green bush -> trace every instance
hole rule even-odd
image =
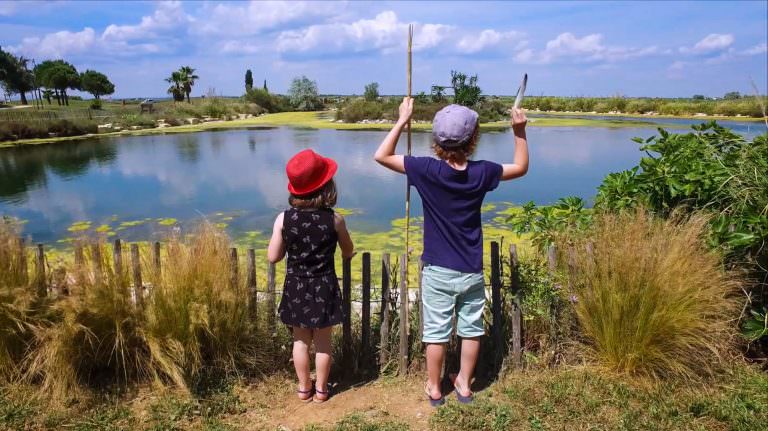
[[[155,118],[151,116],[140,114],[127,114],[115,122],[118,123],[124,128],[128,128],[136,126],[140,128],[150,128],[155,127],[157,123]]]
[[[374,101],[368,101],[364,99],[357,99],[348,103],[336,112],[337,119],[340,119],[348,123],[355,123],[364,120],[374,120],[381,119],[383,114],[383,106],[381,103]]]
[[[290,105],[287,99],[281,96],[269,93],[268,91],[260,88],[254,88],[247,91],[244,99],[249,103],[258,105],[266,111],[272,113],[279,112],[290,111]]]
[[[48,132],[57,134],[57,136],[77,136],[87,134],[94,134],[98,132],[98,127],[95,122],[87,120],[57,120],[48,125]]]
[[[101,110],[102,108],[102,101],[99,99],[93,99],[90,103],[90,109],[97,110]]]

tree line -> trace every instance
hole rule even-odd
[[[61,60],[47,60],[35,65],[34,60],[7,52],[0,48],[0,81],[6,94],[19,94],[22,106],[28,104],[27,93],[32,93],[52,104],[52,98],[56,99],[58,105],[69,105],[69,99],[68,90],[79,90],[92,94],[96,100],[105,95],[114,94],[115,86],[106,75],[100,72],[88,69],[80,74],[72,63]],[[31,69],[30,64],[34,65]]]

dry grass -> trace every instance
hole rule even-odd
[[[242,283],[230,284],[229,237],[211,225],[207,224],[186,238],[171,238],[162,261],[161,272],[152,271],[147,249],[144,279],[150,281],[140,290],[131,285],[124,252],[122,273],[117,273],[105,246],[97,256],[88,246],[84,266],[71,268],[67,276],[70,294],[52,302],[47,317],[33,321],[34,340],[23,365],[24,381],[37,384],[42,394],[64,401],[88,388],[147,382],[179,388],[185,391],[204,390],[210,376],[267,372],[277,367],[270,337],[261,336],[248,315],[248,295]],[[136,295],[142,295],[143,301],[136,301]]]
[[[25,255],[19,252],[19,232],[18,225],[11,221],[2,219],[0,223],[0,379],[7,381],[17,374],[19,360],[24,351],[26,341],[29,336],[27,321],[34,299],[28,286]]]
[[[587,235],[562,245],[563,250],[573,246],[578,252],[572,254],[572,291],[575,311],[582,331],[598,360],[613,370],[659,377],[671,376],[693,378],[710,374],[721,365],[729,347],[737,314],[733,294],[737,287],[737,279],[723,270],[720,256],[707,248],[704,237],[707,230],[707,218],[696,215],[689,218],[656,219],[642,211],[621,215],[607,214],[596,216],[595,225]]]
[[[161,274],[153,274],[153,288],[148,298],[144,334],[151,356],[152,368],[156,378],[169,378],[177,387],[185,387],[209,367],[227,371],[240,371],[244,369],[257,369],[265,372],[274,361],[269,357],[269,337],[258,337],[254,325],[248,315],[248,295],[242,282],[233,286],[230,282],[229,238],[221,231],[209,224],[205,224],[185,242],[178,238],[172,239],[168,246],[166,259]]]

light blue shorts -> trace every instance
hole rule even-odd
[[[459,337],[467,338],[485,335],[483,316],[484,306],[486,302],[483,273],[465,273],[433,265],[426,265],[423,270],[422,277],[423,324],[423,334],[422,341],[426,343],[444,343],[449,341],[452,329],[454,311],[457,316],[457,333]]]

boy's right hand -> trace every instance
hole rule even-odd
[[[406,123],[411,119],[413,112],[413,108],[414,98],[404,97],[402,102],[399,107],[399,115],[398,122],[402,123]]]
[[[511,125],[513,130],[516,134],[525,132],[525,128],[527,124],[527,118],[525,114],[522,109],[512,108],[511,113]]]

